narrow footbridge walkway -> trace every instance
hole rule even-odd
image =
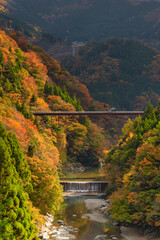
[[[76,116],[74,115],[81,116],[85,115],[88,116],[136,116],[143,115],[144,113],[144,111],[35,111],[31,113],[36,116]]]

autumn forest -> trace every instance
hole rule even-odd
[[[153,4],[144,2],[123,0],[123,5],[133,13],[142,8],[144,17],[143,26],[145,30],[142,35],[137,31],[134,38],[132,34],[127,35],[117,32],[113,20],[111,26],[107,24],[102,34],[92,35],[93,31],[85,29],[82,39],[85,41],[76,54],[63,56],[59,62],[39,46],[45,36],[51,44],[60,44],[65,47],[70,45],[75,35],[79,37],[82,21],[79,27],[74,25],[72,19],[85,12],[85,18],[89,16],[91,22],[96,6],[100,12],[98,1],[81,1],[75,5],[72,0],[68,6],[64,1],[55,1],[51,9],[56,15],[49,16],[50,12],[36,14],[38,10],[37,3],[30,13],[32,16],[28,22],[27,7],[23,1],[17,7],[18,1],[2,1],[0,3],[0,240],[38,240],[39,229],[45,224],[44,216],[49,213],[55,216],[62,208],[63,198],[63,188],[59,181],[65,173],[74,167],[97,168],[101,165],[108,185],[104,193],[110,204],[107,214],[113,218],[117,225],[134,226],[140,229],[148,229],[159,234],[160,230],[160,71],[159,32],[151,27],[151,21],[156,22],[156,17],[152,19],[159,3],[154,0]],[[143,116],[122,119],[101,117],[71,116],[66,117],[34,116],[31,112],[38,111],[110,111],[111,107],[115,110],[144,110]],[[107,1],[113,12],[116,1]],[[47,33],[43,32],[49,19],[53,19],[48,25]],[[100,25],[105,18],[100,18],[95,24]],[[66,29],[67,23],[71,23],[70,30]],[[148,20],[150,29],[145,28]],[[55,24],[53,30],[54,34],[51,32],[52,24]],[[145,38],[149,31],[153,34]],[[139,20],[139,16],[133,14],[135,18]],[[66,25],[61,24],[66,18]],[[148,11],[152,4],[152,12]],[[110,30],[105,35],[106,28]],[[131,24],[138,24],[134,20]],[[124,18],[121,24],[125,24]],[[159,21],[155,27],[159,27]],[[114,27],[112,32],[110,26]]]

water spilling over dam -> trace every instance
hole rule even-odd
[[[107,182],[105,181],[92,181],[82,182],[72,181],[74,182],[66,181],[61,181],[61,183],[63,186],[64,192],[104,192],[104,191],[107,186]]]

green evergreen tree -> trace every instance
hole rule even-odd
[[[14,90],[15,92],[19,92],[19,94],[22,87],[20,77],[18,73],[20,69],[18,68],[20,67],[15,66],[10,62],[8,62],[7,67],[6,65],[4,75],[8,80],[9,78],[9,83],[10,81],[12,88],[11,86],[11,90]]]
[[[142,118],[143,121],[146,117],[147,118],[153,121],[156,121],[156,118],[154,109],[153,105],[148,105],[150,106],[146,108],[144,112],[144,114]]]
[[[0,136],[0,154],[1,158],[0,165],[0,218],[0,240],[17,240],[15,239],[29,240],[38,239],[36,233],[37,231],[35,226],[32,222],[32,217],[29,209],[26,202],[27,200],[27,194],[25,194],[21,185],[21,181],[15,167],[14,167],[10,152],[10,148],[6,144],[3,138]]]
[[[22,181],[25,191],[29,192],[32,190],[31,179],[31,172],[29,169],[29,168],[28,164],[26,160],[19,144],[16,136],[11,134],[12,133],[7,133],[5,127],[1,121],[0,124],[0,136],[5,142],[9,150],[12,163],[16,169]]]
[[[33,104],[37,101],[37,96],[34,94],[33,94],[30,100],[30,103]]]
[[[31,114],[27,109],[26,105],[25,100],[22,102],[21,111],[25,118],[32,120],[32,115]]]
[[[32,189],[31,180],[31,170],[30,172],[28,164],[26,160],[19,144],[16,136],[11,134],[12,133],[8,133],[7,136],[7,141],[11,151],[11,155],[10,155],[17,172],[22,180],[23,184],[23,189],[29,193]]]
[[[3,55],[3,53],[0,49],[0,63],[2,64],[4,60]]]
[[[145,109],[144,114],[142,118],[142,123],[144,130],[144,132],[146,132],[150,129],[156,126],[157,122],[157,120],[153,105],[149,105],[149,107]]]
[[[54,89],[54,93],[56,96],[60,96],[61,89],[60,88],[60,87],[55,84]]]
[[[3,99],[4,95],[3,90],[1,88],[0,91],[0,97],[2,97]]]
[[[46,81],[44,88],[44,93],[45,97],[48,97],[50,95],[54,95],[54,88]]]
[[[35,148],[35,143],[32,139],[29,144],[27,154],[29,157],[33,157]]]
[[[76,103],[76,110],[78,111],[82,111],[83,110],[81,104],[80,105],[80,100],[78,98],[78,101]]]
[[[65,87],[64,88],[63,93],[65,97],[65,99],[64,100],[69,103],[72,103],[72,100],[67,91]]]
[[[38,128],[39,128],[39,124],[37,118],[38,117],[35,117],[34,122],[34,123],[37,127]]]

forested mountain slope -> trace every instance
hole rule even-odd
[[[149,42],[153,42],[154,45],[159,44],[159,23],[160,1],[155,1],[119,0],[114,1],[112,0],[67,0],[69,1],[61,0],[36,0],[32,1],[18,0],[7,0],[1,2],[2,6],[4,2],[8,3],[7,9],[9,9],[10,14],[20,19],[32,24],[40,27],[43,31],[51,33],[53,36],[60,37],[64,40],[71,41],[88,41],[93,39],[100,40],[114,36],[115,37],[125,37],[143,40]]]
[[[40,33],[40,28],[38,28],[30,24],[25,22],[17,17],[17,18],[12,15],[10,15],[9,10],[9,6],[10,6],[7,2],[3,0],[3,1],[1,0],[0,3],[0,25],[6,29],[11,30],[16,30],[21,32],[27,36],[28,37],[33,38],[31,39],[37,38]]]
[[[118,145],[112,148],[110,152],[106,152],[106,171],[107,179],[109,183],[107,193],[112,194],[110,198],[112,204],[111,209],[112,215],[118,222],[133,224],[143,226],[143,229],[153,227],[159,230],[160,224],[160,105],[155,110],[151,104],[145,111],[143,117],[137,117],[134,121],[128,120],[128,123],[123,127],[122,132],[123,133]]]
[[[48,105],[43,98],[43,86],[48,78],[46,68],[40,61],[36,55],[32,52],[26,54],[21,51],[15,41],[9,37],[4,32],[0,31],[0,67],[1,71],[0,80],[0,119],[9,131],[10,131],[16,135],[29,164],[32,172],[32,182],[34,189],[30,197],[35,197],[34,205],[40,207],[42,212],[47,210],[49,208],[53,213],[61,201],[61,190],[58,179],[57,168],[59,161],[59,155],[57,147],[53,142],[53,137],[50,129],[46,129],[45,125],[38,130],[38,121],[31,116],[31,110],[35,107],[40,110],[42,108],[49,109]],[[49,198],[55,198],[55,203],[48,205]],[[41,193],[41,191],[47,193],[45,198]],[[38,74],[33,78],[33,72]],[[48,190],[46,187],[46,181],[48,184]],[[54,189],[54,191],[50,190]]]
[[[53,86],[56,84],[60,86],[60,87],[65,90],[62,92],[68,92],[73,99],[74,99],[74,94],[78,100],[79,99],[83,109],[88,110],[94,111],[107,110],[111,107],[108,105],[110,104],[97,101],[96,101],[91,97],[86,85],[82,84],[78,79],[73,76],[63,67],[54,59],[44,51],[38,47],[34,46],[31,44],[27,44],[27,42],[23,40],[21,40],[21,37],[17,39],[17,35],[14,36],[14,31],[12,35],[14,38],[15,38],[22,50],[26,51],[27,49],[34,50],[36,53],[41,59],[47,68],[48,72],[48,76],[51,78],[47,81]],[[91,120],[95,123],[102,129],[103,129],[104,134],[107,141],[107,146],[111,146],[116,143],[117,143],[118,136],[120,136],[121,132],[121,128],[123,125],[125,121],[122,119],[114,119],[103,117],[91,117]],[[65,100],[67,98],[63,96],[63,93],[56,93],[59,95]]]
[[[65,67],[83,83],[87,86],[92,97],[97,100],[108,103],[112,106],[122,110],[130,110],[137,109],[142,110],[150,103],[156,105],[158,101],[160,92],[160,58],[159,51],[149,47],[135,40],[113,38],[109,40],[100,42],[93,41],[88,43],[80,49],[78,57],[68,56],[62,61],[62,65]]]
[[[36,118],[32,115],[32,111],[51,110],[66,110],[71,111],[78,110],[82,110],[80,102],[74,94],[70,96],[66,89],[70,85],[72,85],[72,76],[57,63],[56,60],[52,59],[40,49],[29,45],[22,41],[21,44],[25,50],[25,52],[20,49],[15,41],[0,30],[0,123],[0,149],[2,158],[0,160],[0,181],[5,184],[3,188],[0,188],[0,198],[5,200],[0,204],[0,230],[7,223],[8,215],[6,215],[5,208],[9,205],[11,210],[15,200],[18,208],[18,203],[24,206],[23,210],[15,208],[15,212],[8,213],[11,219],[19,222],[14,223],[18,229],[28,228],[28,233],[22,230],[26,236],[32,231],[34,236],[35,231],[28,208],[33,212],[36,218],[33,222],[40,224],[40,215],[36,209],[32,207],[28,197],[23,196],[22,192],[24,191],[28,193],[34,207],[40,210],[40,213],[52,212],[54,214],[60,207],[62,200],[62,189],[59,182],[59,173],[67,162],[74,164],[80,162],[86,165],[97,165],[99,160],[103,153],[104,143],[104,138],[99,128],[86,118],[73,117],[66,119],[62,117],[59,120],[59,125],[56,118],[42,117],[44,118]],[[11,231],[12,227],[9,222],[4,234],[10,234],[14,236],[14,231]],[[21,225],[19,223],[23,214],[28,215],[28,221]],[[18,239],[33,239],[35,238],[24,237],[20,230]],[[3,169],[7,169],[9,178],[14,180],[10,182],[4,173]],[[6,191],[12,198],[7,201]],[[80,87],[84,85],[75,80]],[[44,65],[43,61],[47,63],[49,65]],[[1,238],[5,239],[3,233]],[[63,87],[63,82],[67,83]],[[47,62],[48,57],[51,61]],[[8,205],[1,206],[3,203]],[[19,186],[23,185],[24,189]],[[8,186],[13,187],[11,190]],[[7,235],[9,239],[13,239]],[[5,218],[2,218],[3,214]],[[8,163],[6,161],[7,157]]]

